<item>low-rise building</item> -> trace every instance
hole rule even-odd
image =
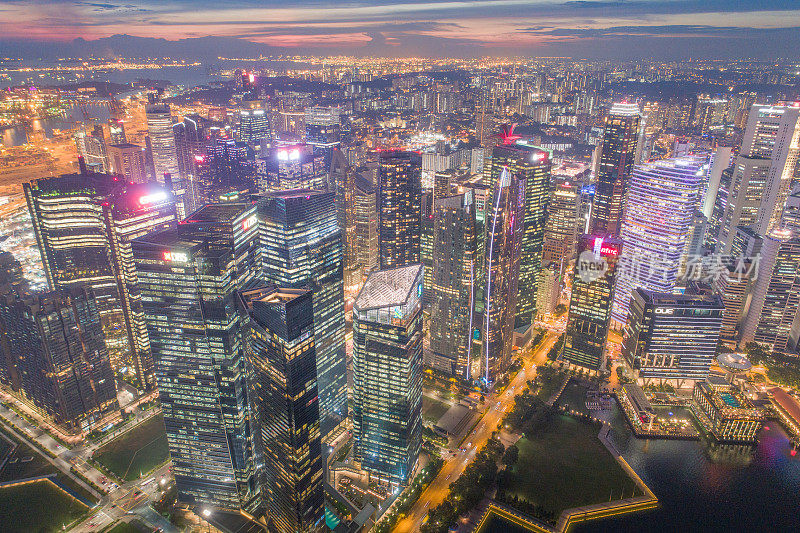
[[[707,380],[695,383],[693,395],[696,409],[702,422],[703,417],[708,419],[708,428],[717,440],[731,442],[754,442],[763,424],[764,418],[763,410],[754,406],[740,390],[721,377],[710,374]]]

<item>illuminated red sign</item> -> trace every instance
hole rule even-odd
[[[256,225],[257,221],[257,215],[253,215],[243,221],[242,224],[242,229],[246,231],[247,230]]]
[[[183,252],[176,252],[167,250],[164,251],[162,256],[164,261],[173,262],[187,262],[188,258],[187,254]]]

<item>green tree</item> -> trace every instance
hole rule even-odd
[[[513,466],[517,462],[519,455],[519,449],[514,443],[508,447],[503,455],[502,459],[502,463],[508,467]]]

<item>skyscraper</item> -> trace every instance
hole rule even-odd
[[[144,153],[140,146],[126,143],[127,144],[113,144],[108,146],[108,154],[111,173],[122,176],[125,181],[137,183],[145,183],[147,179],[145,168]]]
[[[718,237],[717,252],[726,254],[730,251],[736,226],[750,226],[762,236],[778,226],[800,153],[800,107],[774,106],[756,104],[751,108],[740,151],[734,163],[729,192]]]
[[[169,105],[162,103],[147,104],[145,108],[148,131],[153,154],[156,178],[159,182],[163,184],[164,174],[170,174],[175,180],[180,177],[173,126],[173,120]]]
[[[746,320],[743,327],[742,342],[755,341],[779,353],[794,354],[800,335],[800,270],[800,237],[788,230],[774,230],[763,239],[758,275],[752,289],[752,297]]]
[[[652,379],[667,380],[703,380],[708,377],[710,366],[717,353],[720,333],[725,308],[719,296],[663,293],[649,291],[638,288],[632,292],[630,311],[624,333],[621,353],[636,377],[647,382]]]
[[[191,210],[191,204],[187,207],[185,202],[186,188],[184,182],[185,177],[180,172],[172,118],[169,105],[164,103],[152,103],[145,106],[145,111],[152,154],[156,181],[168,188],[174,197],[179,218],[184,218]]]
[[[253,145],[260,145],[271,138],[271,132],[269,116],[264,109],[253,109],[251,110],[239,110],[239,125],[237,133],[238,140]]]
[[[510,362],[513,343],[514,319],[516,314],[525,207],[525,180],[520,179],[505,168],[494,185],[492,205],[487,214],[484,268],[485,281],[483,343],[483,354],[481,376],[487,385],[497,374],[505,370]]]
[[[372,272],[355,301],[353,312],[353,403],[354,453],[362,468],[381,482],[398,485],[407,483],[417,464],[421,445],[422,361],[422,311],[423,269],[420,264]]]
[[[237,309],[236,292],[257,280],[257,258],[258,226],[254,206],[238,204],[218,204],[209,206],[191,215],[193,222],[136,239],[132,244],[141,299],[155,365],[155,371],[179,501],[193,505],[201,505],[230,510],[243,509],[253,514],[260,504],[254,457],[245,363],[242,346],[243,318]]]
[[[682,256],[687,245],[690,228],[698,202],[703,173],[702,167],[707,162],[705,157],[686,156],[652,162],[635,168],[629,183],[626,209],[621,234],[624,244],[619,261],[612,313],[612,319],[622,324],[627,320],[628,307],[633,290],[638,287],[655,292],[672,292],[676,284]]]
[[[471,192],[438,200],[434,210],[433,231],[433,240],[436,244],[433,249],[431,314],[430,329],[430,346],[432,358],[428,365],[450,375],[467,381],[471,378],[470,367],[473,329],[477,321],[474,316],[475,280],[478,268],[477,229],[473,196]]]
[[[127,144],[127,139],[125,131],[124,122],[120,119],[109,119],[108,123],[109,131],[110,145],[119,144]]]
[[[321,428],[323,440],[347,415],[346,366],[344,336],[344,299],[342,235],[337,223],[333,192],[298,190],[265,195],[258,200],[258,209],[261,220],[261,255],[263,280],[283,287],[308,288],[313,291],[314,325],[316,344],[317,382],[320,396]]]
[[[149,389],[155,385],[153,364],[140,295],[136,289],[137,277],[131,245],[131,241],[148,233],[176,226],[178,221],[175,204],[171,195],[166,189],[154,183],[126,185],[98,200],[102,207],[110,260],[114,269],[123,321],[131,353],[131,361],[133,368],[129,373],[135,373],[141,387]]]
[[[605,363],[605,347],[607,339],[613,298],[614,282],[619,254],[622,249],[621,239],[584,235],[579,239],[578,256],[575,267],[562,357],[570,363],[595,370],[602,368]]]
[[[145,341],[137,342],[138,330],[134,323],[133,304],[129,301],[130,285],[135,279],[128,243],[132,238],[175,223],[175,205],[168,192],[156,184],[129,184],[114,176],[87,172],[37,180],[23,185],[48,285],[55,291],[88,284],[93,290],[100,312],[107,347],[114,368],[119,371],[125,367],[131,368],[142,387],[152,384]]]
[[[490,183],[494,186],[505,168],[517,179],[524,181],[524,210],[523,233],[521,239],[521,254],[515,327],[523,327],[531,324],[535,313],[537,285],[541,269],[547,211],[550,195],[550,172],[551,166],[548,152],[523,143],[498,145],[493,149],[490,174]]]
[[[22,391],[27,398],[44,411],[57,423],[76,431],[87,432],[99,426],[104,418],[119,409],[114,374],[104,341],[98,304],[90,287],[74,287],[68,290],[35,294],[19,293],[7,285],[0,288],[0,335],[10,350],[10,362],[17,374]]]
[[[377,268],[379,251],[378,230],[377,194],[374,184],[362,174],[358,174],[356,178],[354,198],[354,211],[353,215],[355,236],[354,245],[355,262],[360,269],[362,280],[366,279],[368,273]]]
[[[76,133],[74,138],[78,155],[82,157],[87,167],[94,172],[106,172],[108,169],[108,156],[102,126],[97,125],[89,132],[84,129]]]
[[[543,254],[542,263],[547,264],[553,262],[566,265],[571,261],[575,254],[576,245],[578,234],[580,199],[580,182],[569,179],[557,178],[552,192],[548,209],[548,215],[544,235]]]
[[[328,181],[329,169],[325,162],[323,155],[314,153],[313,146],[305,144],[281,145],[271,148],[262,156],[257,159],[257,187],[259,192],[272,192],[299,189],[328,190]]]
[[[613,105],[605,121],[599,168],[597,178],[596,191],[592,208],[590,224],[590,233],[594,235],[619,235],[622,223],[628,184],[634,164],[640,115],[638,105],[629,103],[618,103]]]
[[[380,268],[384,269],[421,263],[421,205],[422,201],[421,178],[421,160],[418,154],[404,151],[384,151],[380,153],[379,168],[379,186],[378,191]]]
[[[324,518],[323,461],[321,451],[319,399],[317,385],[315,341],[311,290],[269,287],[249,290],[242,293],[238,304],[247,326],[243,335],[248,372],[249,394],[252,415],[255,451],[259,464],[263,464],[259,481],[263,502],[270,521],[276,530],[283,533],[310,531]]]

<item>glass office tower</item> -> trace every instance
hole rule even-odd
[[[463,380],[470,380],[470,362],[472,358],[472,329],[476,321],[474,315],[475,283],[478,258],[477,224],[475,220],[475,209],[472,190],[464,194],[441,199],[437,201],[434,212],[434,240],[432,278],[432,298],[430,328],[430,344],[432,360],[427,364],[438,370]]]
[[[620,239],[597,236],[583,235],[580,240],[578,250],[579,254],[575,265],[571,296],[562,357],[571,364],[582,366],[595,371],[605,366],[605,349],[608,333],[613,296],[614,281],[618,259],[622,246]]]
[[[381,269],[391,268],[421,263],[421,207],[422,203],[421,160],[419,154],[403,151],[380,151],[379,166],[378,209],[379,219],[379,260]]]
[[[129,243],[134,238],[175,224],[177,217],[172,195],[157,183],[131,184],[110,175],[87,172],[37,180],[23,185],[46,276],[50,287],[56,291],[86,284],[93,289],[100,313],[107,348],[115,370],[135,376],[141,388],[149,388],[153,385],[152,367],[146,335],[132,290],[136,277]]]
[[[485,296],[483,338],[483,355],[481,376],[486,384],[490,383],[498,373],[504,371],[510,362],[513,345],[513,334],[517,305],[519,276],[522,247],[522,238],[525,207],[525,180],[519,179],[505,168],[494,188],[491,208],[487,214],[484,266],[485,278]]]
[[[261,251],[262,273],[264,281],[285,287],[308,288],[313,291],[314,325],[317,340],[316,353],[323,440],[347,417],[346,365],[344,335],[344,299],[342,235],[337,222],[334,192],[298,190],[264,195],[257,200],[261,222]]]
[[[490,187],[495,187],[502,173],[506,170],[514,177],[524,182],[525,192],[518,290],[516,306],[515,327],[523,327],[531,324],[535,313],[537,286],[541,268],[547,212],[550,195],[550,181],[551,167],[548,151],[524,144],[519,143],[497,145],[493,150],[490,164],[483,172],[488,175]]]
[[[15,384],[19,386],[26,397],[56,422],[77,432],[88,432],[102,425],[106,416],[118,413],[119,407],[113,370],[104,341],[97,301],[90,286],[73,287],[68,290],[31,294],[13,289],[11,285],[0,286],[0,335],[9,371],[15,375]]]
[[[132,246],[138,278],[137,290],[140,294],[151,346],[179,499],[184,503],[255,512],[259,505],[252,445],[245,366],[242,354],[241,317],[237,310],[235,294],[258,279],[258,224],[254,206],[247,204],[218,204],[206,206],[174,229],[148,235],[133,241]]]
[[[372,272],[355,301],[353,312],[353,404],[354,450],[356,458],[373,479],[390,484],[407,484],[417,463],[421,446],[422,360],[422,310],[423,268],[420,264]]]
[[[596,235],[619,235],[622,222],[629,179],[634,166],[640,116],[637,104],[618,103],[613,105],[605,120],[602,146],[595,193],[590,220],[590,233]]]
[[[620,236],[625,244],[619,262],[612,313],[612,319],[622,326],[626,321],[633,290],[638,287],[655,292],[672,292],[677,282],[679,267],[688,243],[690,229],[699,201],[699,195],[704,173],[703,168],[707,161],[706,157],[686,156],[656,161],[636,167],[630,179],[624,220]]]
[[[647,382],[654,379],[678,381],[680,386],[684,380],[703,380],[708,377],[710,366],[716,356],[725,308],[719,296],[684,294],[660,293],[637,288],[631,296],[630,311],[623,337],[622,354],[635,376]]]
[[[319,398],[317,384],[312,294],[311,290],[268,287],[243,292],[238,304],[247,327],[244,332],[244,342],[250,388],[250,399],[257,463],[263,465],[259,478],[264,505],[273,528],[282,533],[310,531],[324,520],[323,461],[321,450]]]

